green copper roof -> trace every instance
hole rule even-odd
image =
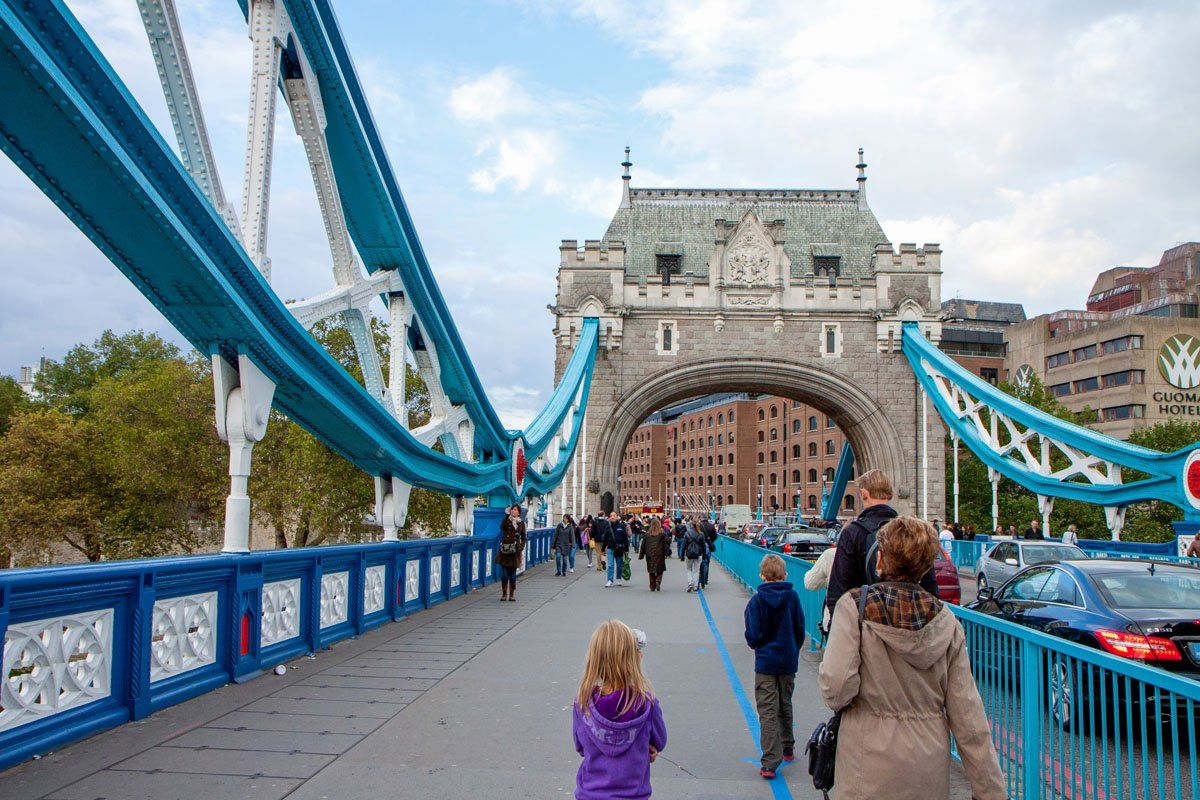
[[[655,275],[656,254],[681,254],[680,273],[707,279],[709,262],[715,246],[717,219],[737,224],[747,210],[753,210],[764,224],[781,220],[785,252],[791,260],[791,274],[796,279],[813,273],[813,256],[839,255],[842,277],[869,276],[875,245],[889,242],[871,209],[860,204],[857,190],[634,189],[630,189],[630,206],[619,208],[606,232],[605,241],[624,241],[626,249],[625,273],[632,277]]]

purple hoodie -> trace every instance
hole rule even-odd
[[[624,694],[619,691],[601,696],[597,689],[591,699],[587,713],[582,712],[577,703],[573,707],[573,733],[576,750],[584,758],[577,773],[576,800],[645,800],[651,796],[649,750],[650,746],[661,752],[666,746],[666,729],[658,699],[642,703],[623,714],[617,714]]]

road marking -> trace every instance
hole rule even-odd
[[[717,650],[722,660],[726,676],[753,739],[755,748],[761,759],[761,750],[759,746],[761,731],[755,708],[749,699],[740,681],[728,650],[722,637],[717,628],[703,591],[699,590],[700,603]],[[786,782],[780,773],[777,778],[766,782],[770,788],[775,800],[795,800]],[[761,761],[752,761],[755,765],[760,765]]]

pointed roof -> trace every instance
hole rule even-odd
[[[813,256],[839,256],[842,277],[870,276],[875,245],[889,242],[873,212],[859,201],[859,190],[636,188],[630,190],[628,207],[622,202],[607,230],[604,240],[625,242],[625,273],[632,277],[655,275],[656,254],[681,255],[680,273],[706,277],[714,245],[717,219],[736,223],[751,209],[765,223],[780,221],[784,249],[790,259],[792,277],[799,278],[813,274]]]

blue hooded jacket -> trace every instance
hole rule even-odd
[[[771,675],[789,675],[797,673],[800,648],[804,639],[804,616],[792,584],[784,581],[762,583],[749,601],[745,610],[745,638],[748,645],[755,650],[755,673]]]

